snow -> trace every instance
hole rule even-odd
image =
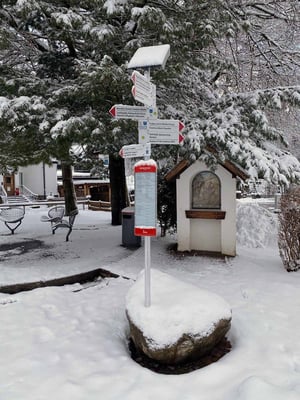
[[[0,284],[48,279],[101,267],[130,278],[104,279],[89,285],[75,285],[42,288],[13,295],[0,294],[1,327],[0,332],[0,398],[18,400],[63,400],[71,398],[75,400],[141,400],[159,399],[170,400],[295,400],[300,399],[300,343],[298,339],[300,328],[300,273],[286,273],[279,255],[276,240],[276,216],[260,210],[263,205],[242,200],[238,207],[253,207],[252,211],[238,213],[238,232],[242,223],[248,231],[248,241],[245,233],[238,239],[238,257],[224,259],[190,256],[180,256],[169,253],[166,248],[175,241],[174,237],[151,239],[151,267],[203,290],[208,290],[222,297],[232,308],[232,326],[227,338],[232,342],[232,350],[216,363],[188,374],[178,375],[161,375],[141,367],[130,358],[127,347],[128,325],[125,314],[126,295],[144,266],[144,247],[131,251],[121,246],[122,227],[110,225],[110,213],[80,209],[69,242],[64,242],[66,230],[59,230],[52,236],[49,224],[40,222],[40,218],[48,210],[26,208],[26,214],[22,224],[12,236],[4,224],[0,225],[1,246],[27,241],[40,240],[39,245],[26,253],[19,247],[8,253],[2,250],[0,254]],[[261,243],[259,247],[252,247],[254,242]],[[153,291],[152,301],[157,302]]]
[[[296,393],[292,391],[288,391],[284,390],[276,385],[271,385],[262,379],[255,377],[250,377],[249,379],[245,380],[239,389],[239,395],[238,399],[243,400],[263,400],[267,399],[278,400],[295,400],[298,398]]]
[[[82,19],[80,15],[76,13],[71,10],[69,10],[65,13],[59,12],[55,13],[54,11],[51,15],[52,19],[53,17],[55,21],[58,25],[66,26],[64,27],[68,29],[73,29],[74,25],[74,24],[83,22],[82,21]]]
[[[133,17],[137,17],[147,12],[147,8],[146,7],[140,8],[142,7],[133,7],[131,11],[132,18]]]
[[[6,109],[9,104],[9,100],[6,97],[0,96],[0,109],[1,115],[0,113],[1,117],[2,115],[3,110],[7,110]]]
[[[186,333],[203,337],[208,336],[212,331],[216,323],[222,319],[231,319],[231,310],[229,305],[219,296],[206,290],[202,290],[195,286],[184,282],[156,269],[152,269],[151,273],[152,285],[152,292],[153,300],[150,307],[145,308],[144,303],[145,296],[144,289],[145,275],[141,273],[135,284],[131,288],[128,293],[126,299],[126,309],[131,320],[144,334],[145,337],[150,338],[149,346],[153,348],[161,348],[173,344],[179,340]]]
[[[237,219],[244,222],[237,225],[237,241],[239,244],[254,248],[261,247],[265,247],[277,241],[277,217],[273,213],[262,207],[257,203],[252,204],[240,204],[237,208]],[[252,234],[248,235],[250,231]],[[266,228],[268,226],[268,231]],[[257,222],[258,219],[259,225]]]
[[[112,14],[121,10],[126,4],[128,0],[106,0],[103,6],[106,10],[108,15]]]
[[[111,35],[112,33],[112,28],[107,26],[108,25],[100,25],[91,29],[90,28],[90,33],[93,37],[97,37],[99,39],[97,40],[102,40],[107,36]]]
[[[135,163],[134,168],[150,167],[154,167],[157,168],[157,164],[154,159],[150,159],[148,160],[140,160]]]
[[[35,8],[38,9],[40,8],[38,2],[37,2],[34,0],[17,0],[16,4],[17,8],[18,11],[22,11],[27,9],[31,9]]]
[[[165,45],[150,46],[142,47],[137,50],[129,62],[127,68],[129,69],[140,68],[144,68],[157,66],[164,67],[168,58],[170,54],[170,44],[163,44]]]

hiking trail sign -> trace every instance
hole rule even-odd
[[[139,143],[145,143],[149,142],[153,144],[166,144],[170,145],[175,144],[180,144],[184,139],[180,132],[184,128],[184,124],[178,120],[172,120],[156,119],[150,120],[140,120],[138,124],[139,138]]]
[[[146,105],[151,106],[155,106],[156,102],[156,85],[152,84],[145,76],[137,71],[134,71],[131,76],[131,79],[134,84],[132,88],[132,94],[135,99],[136,100]]]
[[[113,106],[112,106],[109,112],[113,118],[118,119],[145,120],[143,119],[153,118],[157,118],[157,108],[155,107],[139,106],[128,105],[118,104]]]
[[[138,144],[126,145],[122,147],[119,153],[119,155],[123,158],[131,158],[146,157],[150,157],[151,153],[151,148],[150,143],[145,143],[147,144]]]

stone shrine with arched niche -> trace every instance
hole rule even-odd
[[[176,178],[177,216],[177,227],[178,251],[199,251],[205,253],[217,253],[230,256],[236,256],[236,183],[237,177],[243,180],[249,178],[241,169],[228,161],[218,165],[214,171],[209,170],[203,162],[197,161],[191,164],[187,160],[183,160],[167,174],[166,179],[169,180]]]

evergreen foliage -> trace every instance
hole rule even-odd
[[[176,230],[177,219],[176,210],[176,181],[166,181],[165,176],[170,170],[173,163],[169,158],[169,162],[165,163],[158,169],[157,180],[157,215],[160,227],[161,227],[161,236],[165,236],[167,231],[171,229]]]
[[[200,158],[212,166],[217,160],[227,158],[240,164],[253,178],[260,177],[276,183],[286,184],[300,180],[300,165],[298,160],[282,147],[285,142],[285,133],[268,112],[280,109],[283,113],[300,104],[299,69],[299,1],[293,0],[255,2],[247,0],[232,1],[214,0],[154,1],[148,0],[102,0],[68,1],[2,0],[0,12],[0,140],[1,147],[0,165],[6,167],[8,163],[15,166],[57,158],[72,164],[75,159],[71,149],[74,144],[80,144],[85,151],[84,157],[93,159],[95,152],[112,155],[111,160],[116,160],[120,149],[124,145],[137,142],[137,127],[134,121],[113,121],[107,112],[113,104],[133,104],[130,78],[126,65],[138,47],[168,43],[171,47],[171,55],[165,70],[152,70],[152,81],[157,84],[157,100],[160,118],[179,118],[186,124],[184,145],[177,150],[168,146],[154,146],[154,156],[161,159],[178,150],[181,157]],[[211,147],[218,151],[213,155],[206,150]]]

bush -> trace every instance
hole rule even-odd
[[[157,215],[160,227],[161,227],[161,236],[165,236],[167,231],[172,229],[176,231],[176,181],[167,182],[165,178],[166,173],[171,169],[168,164],[159,169],[157,179]]]
[[[300,269],[300,187],[296,187],[282,196],[281,201],[279,219],[279,234],[278,241],[280,256],[287,271],[295,271]]]

